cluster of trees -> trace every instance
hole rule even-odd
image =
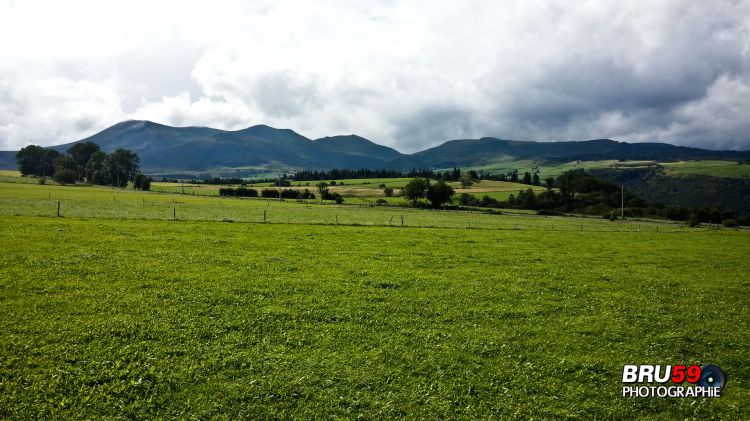
[[[258,197],[258,191],[254,189],[243,187],[236,188],[219,188],[219,196],[243,197]]]
[[[395,170],[377,169],[338,169],[314,171],[310,170],[299,171],[292,176],[292,180],[299,181],[346,179],[385,178],[423,178],[456,182],[461,181],[466,187],[482,180],[507,181],[540,186],[543,182],[551,188],[554,178],[541,180],[538,171],[526,172],[522,175],[515,169],[506,173],[492,174],[487,172],[474,170],[462,171],[460,167],[454,167],[453,169],[441,172],[430,169],[414,168],[407,172]],[[281,179],[287,179],[286,174]]]
[[[280,191],[276,189],[263,189],[260,193],[255,189],[243,187],[236,188],[219,188],[219,196],[242,197],[255,197],[272,198],[295,199],[301,200],[304,199],[310,199],[312,200],[316,198],[315,194],[306,189],[302,191],[294,189],[284,189]]]
[[[201,182],[205,184],[218,185],[237,185],[245,183],[241,178],[229,178],[213,177],[211,178],[207,178]],[[196,180],[192,180],[191,183],[200,183],[200,181]]]
[[[622,191],[620,186],[598,178],[582,170],[574,170],[563,173],[552,183],[558,190],[548,189],[539,193],[531,189],[522,190],[516,195],[510,195],[507,201],[499,201],[488,196],[480,198],[464,193],[458,199],[459,204],[465,206],[490,207],[536,210],[542,213],[572,212],[599,216],[615,219],[622,207],[626,217],[647,217],[664,218],[677,221],[689,221],[692,225],[702,222],[718,223],[724,221],[737,222],[736,214],[717,207],[704,208],[700,207],[689,208],[684,206],[667,207],[662,204],[649,202],[628,191]]]
[[[445,172],[434,171],[430,169],[421,169],[414,168],[406,173],[398,170],[378,169],[348,169],[344,168],[327,170],[303,170],[296,173],[291,178],[296,181],[313,181],[343,179],[391,178],[425,178],[448,181],[460,181],[462,174],[460,168],[454,167],[453,169]],[[475,170],[468,171],[474,180],[479,180],[479,175]],[[281,179],[287,179],[286,173]]]
[[[306,170],[300,171],[294,174],[293,180],[298,181],[314,181],[340,179],[356,179],[379,178],[398,178],[403,176],[401,171],[381,169],[349,169],[343,168],[341,169],[336,169],[316,171]]]
[[[413,179],[401,189],[402,195],[416,207],[421,199],[426,198],[431,204],[433,208],[441,208],[443,204],[452,202],[455,192],[451,186],[441,179],[433,183],[427,178],[422,178],[418,177]]]
[[[330,200],[335,201],[338,205],[344,202],[343,197],[339,193],[333,192],[333,193],[328,190],[329,184],[325,182],[321,182],[317,184],[317,186],[322,200]],[[335,180],[331,185],[336,185]]]
[[[69,148],[65,154],[36,145],[32,145],[22,148],[16,155],[17,164],[22,175],[37,177],[50,177],[63,184],[70,184],[84,181],[94,184],[122,187],[126,187],[129,181],[134,181],[139,174],[139,157],[134,153],[125,149],[118,149],[111,153],[104,153],[97,144],[92,142],[84,142],[76,144]],[[149,189],[151,180],[141,174],[137,188]]]

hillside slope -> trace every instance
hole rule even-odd
[[[323,168],[338,167],[359,168],[373,166],[382,166],[387,162],[400,156],[399,152],[357,136],[341,136],[314,141],[288,129],[278,129],[263,125],[257,125],[242,130],[228,131],[204,127],[173,127],[146,121],[125,121],[117,124],[94,135],[76,142],[51,147],[59,151],[65,151],[75,143],[91,141],[97,143],[107,152],[119,148],[129,149],[139,154],[143,171],[157,171],[174,170],[199,171],[220,168],[255,167],[276,166],[282,168]]]
[[[630,143],[601,139],[583,141],[543,142],[504,140],[491,137],[451,140],[430,149],[408,155],[356,135],[326,137],[313,140],[288,129],[278,129],[264,125],[257,125],[242,130],[228,131],[204,127],[173,127],[146,121],[124,121],[80,141],[51,147],[62,152],[75,143],[89,141],[97,143],[106,151],[122,148],[130,149],[140,156],[142,169],[147,172],[182,171],[210,171],[220,169],[255,168],[274,168],[283,170],[337,168],[379,168],[403,170],[414,168],[480,167],[500,161],[519,160],[533,160],[543,162],[562,162],[596,160],[652,160],[661,161],[707,159],[750,160],[750,151],[716,151],[657,143]],[[1,152],[0,168],[15,168],[14,152]]]

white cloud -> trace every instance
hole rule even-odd
[[[552,140],[607,137],[635,141],[661,141],[710,147],[750,148],[750,132],[743,114],[748,105],[745,93],[750,82],[750,1],[667,1],[642,2],[484,1],[374,1],[212,1],[115,2],[88,1],[0,1],[0,149],[14,149],[29,143],[52,144],[76,140],[129,117],[176,125],[203,125],[234,130],[261,123],[292,129],[310,137],[355,133],[408,152],[453,138],[488,136],[521,139]]]

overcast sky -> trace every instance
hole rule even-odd
[[[750,1],[636,1],[468,1],[173,1],[71,1],[0,0],[0,150],[16,149],[31,143],[49,145],[78,140],[125,119],[145,119],[176,126],[197,125],[236,130],[260,123],[290,129],[312,138],[352,132],[407,153],[451,139],[487,136],[524,140],[577,140],[604,138],[635,142],[656,141],[711,148],[750,149]]]

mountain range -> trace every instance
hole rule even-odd
[[[529,159],[547,162],[568,162],[574,160],[598,160],[605,159],[628,160],[656,160],[713,159],[750,160],[750,151],[719,151],[657,143],[629,143],[603,139],[579,141],[551,142],[518,141],[492,138],[450,140],[438,146],[412,154],[403,154],[394,149],[377,144],[357,135],[336,136],[310,139],[288,129],[278,129],[264,125],[257,125],[242,130],[228,131],[205,127],[173,127],[152,122],[131,120],[119,123],[80,141],[49,147],[64,153],[74,143],[91,141],[97,143],[107,152],[120,148],[130,149],[139,155],[143,172],[194,171],[207,171],[237,168],[317,169],[332,168],[378,168],[391,169],[473,167],[491,164],[499,160],[518,159]],[[0,168],[15,168],[15,151],[0,152]]]

